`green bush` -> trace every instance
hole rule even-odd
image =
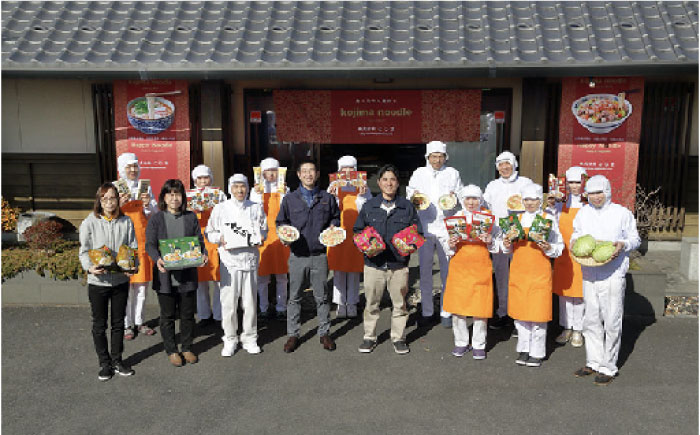
[[[84,285],[86,281],[86,274],[82,267],[78,256],[79,248],[79,242],[60,240],[54,244],[55,252],[49,253],[42,249],[35,249],[25,245],[2,249],[2,281],[8,279],[23,271],[34,270],[40,275],[62,280],[80,279]]]

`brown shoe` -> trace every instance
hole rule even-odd
[[[285,344],[283,349],[285,353],[290,353],[294,352],[299,345],[299,338],[294,336],[290,336]]]
[[[579,377],[583,377],[591,375],[597,372],[588,366],[585,366],[581,368],[574,372],[574,376]]]
[[[171,364],[177,367],[182,367],[183,363],[182,359],[178,353],[173,353],[169,355],[169,360]]]
[[[194,364],[198,362],[198,356],[193,353],[189,351],[186,351],[182,353],[185,360],[188,364]]]
[[[320,336],[320,342],[325,350],[332,351],[336,350],[336,345],[329,335],[324,335]]]

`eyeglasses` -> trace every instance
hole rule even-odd
[[[101,202],[118,201],[118,198],[113,196],[109,197],[101,197],[100,200]]]

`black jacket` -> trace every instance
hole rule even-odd
[[[404,197],[396,196],[395,208],[388,214],[381,206],[383,199],[381,194],[373,197],[364,204],[353,227],[354,233],[360,233],[366,226],[371,226],[379,233],[386,244],[387,248],[379,254],[369,259],[366,255],[364,259],[366,265],[377,268],[386,269],[399,269],[407,266],[410,256],[402,257],[391,243],[392,237],[406,227],[416,224],[418,233],[423,235],[423,230],[414,205]]]
[[[176,272],[179,283],[181,284],[177,287],[179,294],[196,290],[198,285],[198,272],[196,267],[187,268],[175,271],[166,271],[166,273],[161,273],[156,266],[157,260],[161,258],[158,241],[162,239],[167,239],[166,225],[164,218],[164,211],[160,211],[150,217],[146,230],[146,250],[153,262],[153,289],[158,292],[163,293],[172,293],[170,275]],[[208,255],[197,217],[192,211],[184,211],[183,215],[185,231],[185,237],[197,237],[199,240],[201,252]]]

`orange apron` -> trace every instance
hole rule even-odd
[[[472,316],[476,318],[491,318],[493,314],[492,265],[487,247],[480,242],[466,242],[458,246],[456,253],[450,261],[448,277],[446,283],[443,301],[443,309],[450,313],[462,316]]]
[[[146,229],[148,221],[143,211],[143,202],[140,200],[133,200],[128,202],[121,207],[122,212],[132,220],[134,226],[136,239],[138,246],[139,271],[130,278],[130,283],[146,283],[152,280],[152,270],[153,264],[150,258],[146,252]]]
[[[283,245],[277,236],[275,220],[280,210],[281,197],[280,193],[263,193],[263,206],[267,219],[268,232],[266,240],[259,249],[260,253],[260,261],[258,269],[258,275],[263,276],[275,274],[284,274],[288,273],[288,261],[290,254],[289,248]]]
[[[219,264],[219,258],[217,245],[210,243],[205,236],[205,230],[212,211],[213,209],[194,212],[197,216],[208,254],[208,261],[206,265],[197,268],[198,272],[198,282],[220,281]]]
[[[338,196],[341,213],[341,225],[346,232],[346,238],[341,244],[327,249],[327,258],[329,270],[344,272],[354,272],[359,273],[364,271],[364,262],[363,255],[355,245],[353,241],[353,226],[359,214],[357,209],[356,202],[357,194],[352,192],[344,192],[340,191]]]
[[[515,320],[534,322],[549,322],[552,318],[552,270],[550,260],[534,242],[521,240],[513,245],[513,256],[510,266],[508,297],[508,315]],[[529,228],[524,229],[527,237]]]
[[[570,240],[573,233],[573,222],[575,217],[580,209],[577,208],[573,209],[564,207],[559,218],[559,228],[563,238],[565,246],[561,256],[555,259],[554,264],[553,287],[553,292],[561,296],[576,297],[583,298],[582,281],[582,272],[581,265],[573,260],[569,251]]]

